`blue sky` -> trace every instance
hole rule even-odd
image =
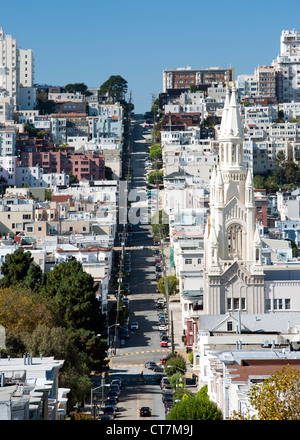
[[[83,82],[90,87],[98,87],[112,75],[120,75],[128,81],[128,89],[132,91],[132,97],[136,113],[150,110],[152,95],[158,96],[162,89],[162,70],[177,67],[205,68],[216,66],[223,68],[235,66],[236,74],[252,74],[258,65],[270,65],[272,61],[279,54],[281,30],[295,29],[300,33],[300,0],[252,0],[248,2],[241,0],[214,1],[190,0],[185,2],[181,0],[126,0],[105,1],[101,0],[81,1],[53,0],[49,2],[15,0],[10,7],[7,2],[1,5],[1,25],[5,33],[17,38],[19,46],[24,49],[33,49],[35,57],[35,82],[62,86],[74,82]]]

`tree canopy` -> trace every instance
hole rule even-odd
[[[258,174],[254,175],[253,181],[255,189],[266,189],[268,193],[273,193],[277,191],[281,188],[294,188],[300,184],[300,169],[298,164],[290,160],[287,160],[283,151],[279,151],[275,158],[273,162],[274,168],[273,172],[265,175]]]
[[[70,83],[65,86],[65,90],[70,93],[80,93],[86,96],[88,96],[92,95],[92,92],[89,91],[87,86],[83,83]]]
[[[162,293],[165,297],[166,293],[166,280],[167,278],[168,292],[169,296],[175,295],[179,292],[178,288],[179,282],[178,278],[174,275],[169,275],[166,277],[161,277],[158,282],[157,287],[161,294]]]
[[[251,406],[246,414],[234,413],[231,419],[240,420],[300,420],[300,372],[289,365],[283,367],[280,371],[275,371],[273,375],[266,379],[261,383],[257,383],[252,386],[249,392],[249,398]]]
[[[99,94],[102,95],[106,95],[110,98],[112,98],[113,102],[114,102],[119,99],[123,99],[128,89],[128,84],[127,82],[122,76],[118,75],[113,75],[109,77],[109,79],[102,84],[99,89]]]
[[[54,300],[56,313],[58,322],[67,328],[76,329],[82,328],[86,330],[94,331],[96,334],[101,332],[103,328],[103,319],[100,308],[100,304],[95,295],[96,290],[92,276],[83,270],[81,263],[74,259],[68,262],[63,262],[58,265],[54,266],[53,270],[48,273],[44,290],[46,296]]]
[[[170,413],[166,416],[166,420],[222,420],[223,418],[222,413],[215,403],[210,400],[207,394],[206,387],[202,387],[205,389],[202,389],[195,395],[186,394],[181,401],[177,402],[171,409]]]
[[[1,271],[4,276],[0,281],[0,287],[8,287],[17,285],[22,284],[34,290],[42,280],[42,272],[39,266],[34,263],[30,252],[22,249],[17,249],[14,253],[6,255],[5,260],[1,267]]]

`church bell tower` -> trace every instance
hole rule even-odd
[[[261,259],[261,240],[255,222],[254,189],[253,185],[252,172],[244,161],[243,154],[243,129],[234,79],[230,87],[228,80],[219,136],[219,164],[213,171],[210,184],[210,218],[206,227],[205,240],[204,297],[204,314],[221,314],[238,311],[249,313],[264,313],[264,274]]]

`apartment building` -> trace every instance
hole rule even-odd
[[[50,150],[21,152],[21,162],[23,167],[34,167],[38,166],[44,170],[42,171],[46,174],[58,173],[59,174],[72,174],[76,177],[78,181],[97,180],[105,179],[105,161],[104,156],[91,153],[82,154],[68,153],[68,151],[62,150],[48,149]]]
[[[229,80],[233,79],[232,78],[232,69],[222,69],[218,67],[213,67],[206,69],[193,69],[189,66],[185,68],[167,69],[163,71],[163,92],[166,93],[168,89],[189,89],[191,85],[196,86],[205,85],[207,87],[214,83],[225,83],[226,81],[227,72],[229,72]]]
[[[292,102],[290,101],[299,102],[300,100],[300,34],[295,30],[283,30],[280,39],[280,53],[272,64],[277,72],[278,78],[277,93],[279,102]]]
[[[12,35],[5,34],[1,26],[0,33],[0,64],[2,68],[2,84],[3,88],[7,91],[9,97],[13,98],[14,105],[14,109],[17,110],[18,108],[18,92],[20,80],[20,74],[18,60],[19,55],[18,44],[17,40],[12,37]],[[4,80],[6,84],[3,84]]]
[[[2,203],[0,206],[0,233],[5,234],[12,234],[16,235],[24,232],[26,224],[31,223],[34,218],[34,205],[33,200],[15,197],[8,198],[2,199]]]
[[[255,76],[257,83],[257,95],[261,97],[276,97],[276,74],[274,66],[259,66],[255,71]]]

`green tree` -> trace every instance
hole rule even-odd
[[[26,252],[22,249],[18,249],[11,254],[7,254],[3,263],[1,267],[1,271],[4,276],[0,281],[0,287],[8,287],[16,285],[24,281],[27,276],[30,267],[33,263],[33,258],[28,250]]]
[[[48,95],[46,92],[42,92],[42,93],[37,94],[37,109],[41,112],[39,113],[43,115],[46,114],[51,114],[55,112],[56,106],[55,102],[52,100],[48,100]]]
[[[254,188],[257,189],[264,189],[265,187],[265,180],[264,176],[260,175],[256,174],[258,175],[254,175],[253,180]]]
[[[295,183],[295,184],[299,183],[299,168],[297,164],[295,162],[291,161],[287,161],[285,164],[284,170],[285,178],[285,182],[289,184],[290,183]]]
[[[46,284],[43,291],[46,297],[53,300],[54,309],[59,324],[69,329],[77,330],[81,328],[95,332],[96,334],[101,333],[103,329],[104,321],[100,308],[100,304],[95,295],[96,289],[94,285],[94,281],[92,276],[83,270],[81,263],[75,260],[72,260],[67,262],[63,262],[58,265],[54,266],[53,270],[47,274]]]
[[[148,183],[153,185],[162,183],[163,179],[163,172],[161,171],[155,171],[151,173],[150,174],[148,178]]]
[[[110,99],[111,97],[114,103],[117,100],[123,99],[128,89],[127,81],[119,75],[113,75],[109,77],[109,79],[102,84],[99,89],[99,94],[102,95],[107,95]]]
[[[284,182],[285,184],[285,173],[286,159],[285,154],[283,151],[279,151],[276,156],[274,160],[274,176],[276,179],[279,185],[282,185]]]
[[[54,327],[50,328],[45,325],[40,325],[31,333],[25,334],[23,338],[25,346],[25,351],[30,353],[34,356],[40,356],[41,354],[46,357],[52,356],[56,359],[63,359],[64,363],[60,375],[60,381],[59,386],[72,389],[68,395],[68,404],[70,410],[77,401],[90,396],[90,383],[89,374],[90,370],[89,366],[86,362],[86,357],[83,351],[79,350],[66,329],[61,327]]]
[[[161,294],[162,293],[165,297],[166,293],[166,280],[167,278],[168,292],[170,296],[178,294],[179,290],[178,288],[179,282],[178,278],[174,275],[169,275],[166,277],[162,277],[159,279],[157,287]]]
[[[87,86],[83,83],[75,83],[71,84],[67,84],[65,87],[66,92],[71,93],[78,93],[88,96],[92,95],[92,92],[89,91]]]
[[[162,159],[162,150],[160,144],[152,144],[149,151],[149,155],[150,159],[154,161],[157,160],[161,161]]]
[[[181,401],[176,403],[172,408],[170,412],[166,417],[166,420],[222,420],[223,418],[222,413],[215,403],[210,400],[205,392],[203,393],[198,392],[196,395],[184,397]]]
[[[167,237],[169,234],[169,218],[167,214],[166,214],[164,210],[160,210],[154,214],[151,219],[151,224],[154,236],[158,239]]]
[[[236,413],[233,414],[232,419],[239,420],[300,420],[300,372],[289,365],[283,367],[280,371],[275,371],[269,378],[264,380],[262,383],[258,383],[252,386],[249,393],[249,398],[251,407],[246,414]]]
[[[275,193],[279,188],[278,184],[274,176],[273,175],[269,175],[271,176],[268,176],[265,182],[265,187],[268,193]]]
[[[185,374],[186,370],[186,364],[185,360],[182,355],[178,354],[175,354],[171,353],[167,358],[165,364],[165,371],[168,376],[170,376],[175,375],[178,371],[182,374]]]

